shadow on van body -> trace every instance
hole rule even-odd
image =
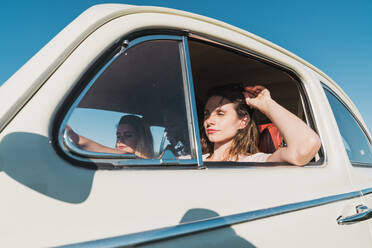
[[[167,240],[161,242],[153,243],[147,245],[139,246],[140,247],[147,247],[151,248],[156,247],[175,247],[180,248],[184,247],[187,248],[191,247],[195,248],[200,247],[224,247],[252,248],[256,247],[251,243],[236,234],[234,230],[230,227],[224,227],[222,228],[200,232]],[[217,212],[207,209],[197,208],[195,209],[191,209],[185,213],[180,222],[182,224],[214,218],[219,216]]]
[[[40,193],[58,200],[71,203],[80,203],[87,199],[90,193],[93,179],[95,171],[82,168],[75,167],[69,164],[57,155],[46,137],[40,135],[29,133],[17,132],[19,133],[12,133],[4,137],[0,143],[0,173],[3,171],[12,178],[22,184]]]

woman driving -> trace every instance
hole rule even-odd
[[[154,155],[153,144],[153,140],[151,132],[149,127],[142,118],[134,115],[123,115],[120,120],[117,127],[115,148],[107,147],[85,137],[78,134],[72,130],[70,126],[67,125],[66,128],[69,136],[74,143],[76,145],[82,149],[89,151],[103,153],[130,154],[135,154],[139,157],[144,158],[152,158]]]

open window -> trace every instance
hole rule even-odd
[[[270,92],[273,99],[298,117],[312,126],[312,122],[311,115],[306,103],[306,98],[303,92],[301,83],[297,76],[291,71],[276,64],[269,60],[224,44],[196,36],[196,38],[190,38],[188,44],[196,99],[199,107],[198,113],[199,119],[199,126],[202,126],[202,107],[206,100],[206,95],[208,90],[214,87],[228,84],[253,85],[261,85],[267,88]],[[279,131],[271,121],[259,111],[255,110],[254,117],[260,133],[258,145],[261,152],[272,153],[281,146],[286,146],[285,142]],[[320,161],[321,155],[317,155],[311,162]],[[201,128],[200,132],[204,132]]]

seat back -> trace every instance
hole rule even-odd
[[[277,127],[272,123],[267,123],[269,124],[265,124],[259,125],[259,130],[260,134],[259,141],[259,149],[261,152],[268,153],[272,153],[274,152],[281,146],[282,142],[282,137]]]

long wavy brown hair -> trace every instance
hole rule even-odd
[[[258,129],[256,124],[254,120],[254,113],[253,109],[246,104],[245,99],[243,93],[244,89],[242,85],[238,84],[230,84],[211,88],[208,92],[206,98],[207,100],[213,96],[217,96],[221,97],[221,104],[224,98],[229,101],[235,105],[235,109],[239,118],[241,119],[247,117],[249,118],[249,122],[245,128],[239,129],[236,135],[234,136],[232,144],[228,151],[225,153],[224,161],[238,161],[240,155],[251,155],[259,152],[258,146],[259,136]],[[199,126],[202,128],[201,132],[201,140],[202,150],[203,154],[209,153],[211,157],[214,152],[214,143],[210,142],[206,135],[206,132],[204,128],[204,124]]]

